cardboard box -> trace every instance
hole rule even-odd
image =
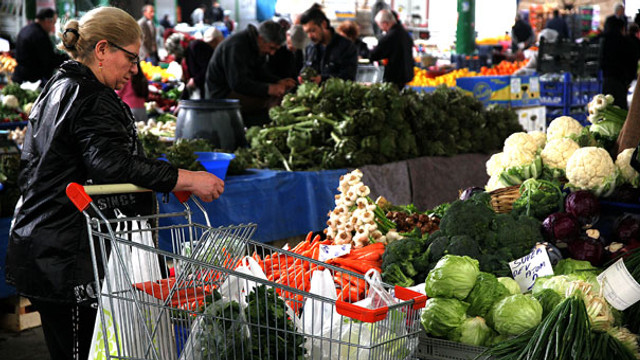
[[[511,81],[511,107],[527,107],[540,105],[540,84],[538,76],[511,76],[510,83]]]
[[[456,79],[456,84],[460,89],[484,103],[486,105],[496,104],[507,107],[524,107],[540,105],[540,85],[538,76],[507,76],[484,76],[460,78]]]
[[[495,104],[507,107],[511,107],[511,92],[510,88],[511,84],[510,76],[480,76],[476,77],[464,77],[456,79],[456,85],[463,91],[479,100],[486,105]]]
[[[536,106],[534,107],[528,107],[518,108],[514,109],[518,117],[518,121],[523,127],[525,131],[539,131],[546,132],[546,106]]]

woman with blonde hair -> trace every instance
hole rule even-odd
[[[124,11],[113,7],[100,7],[90,11],[79,20],[68,20],[61,35],[61,46],[73,59],[62,64],[56,74],[50,79],[32,108],[21,157],[20,182],[21,198],[16,206],[9,242],[6,268],[8,281],[16,286],[17,291],[28,298],[40,313],[44,332],[51,359],[87,359],[96,315],[95,283],[85,219],[66,196],[65,189],[68,184],[131,183],[157,191],[166,192],[178,190],[190,191],[207,202],[220,196],[225,184],[212,174],[177,169],[165,162],[146,158],[137,136],[131,111],[116,94],[138,71],[141,31],[136,21]]]

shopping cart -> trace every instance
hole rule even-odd
[[[425,296],[401,287],[381,286],[394,294],[396,301],[370,310],[358,295],[366,294],[372,285],[361,275],[285,250],[250,240],[256,228],[252,224],[216,228],[192,223],[191,211],[185,196],[180,199],[185,206],[185,212],[142,217],[108,219],[93,203],[81,185],[70,184],[66,192],[74,203],[85,215],[90,236],[99,307],[99,317],[94,334],[91,359],[350,359],[410,359],[416,349],[420,330],[419,311],[427,301]],[[248,258],[270,260],[257,262],[265,273],[272,273],[294,263],[303,270],[320,270],[336,279],[337,283],[351,284],[353,290],[341,300],[309,292],[309,279],[293,274],[275,282],[263,275],[245,271]],[[171,230],[173,252],[158,249],[138,239],[163,230]],[[175,216],[185,218],[185,225],[124,227],[122,223]],[[200,210],[205,211],[195,199],[191,199]]]

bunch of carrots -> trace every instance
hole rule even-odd
[[[310,291],[310,281],[313,271],[326,269],[321,264],[295,257],[283,252],[270,254],[261,259],[259,255],[253,253],[253,258],[260,264],[268,280],[284,286],[292,287],[305,292]],[[337,258],[329,259],[326,263],[363,276],[371,267],[381,272],[382,255],[384,251],[385,245],[381,243],[374,243],[358,249],[352,249],[350,253]],[[338,294],[338,299],[345,301],[354,302],[364,298],[366,286],[365,281],[347,272],[334,272],[334,280]],[[322,240],[320,235],[313,236],[313,232],[309,232],[306,239],[287,251],[318,261],[320,252],[320,245],[332,245],[332,240]],[[289,300],[289,304],[295,312],[299,310],[304,301],[303,295],[277,289],[280,295]]]

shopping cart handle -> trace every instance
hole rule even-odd
[[[173,193],[180,203],[184,203],[188,201],[191,195],[191,192],[185,191],[174,191]]]
[[[87,194],[83,186],[77,183],[70,183],[66,188],[66,193],[69,198],[72,202],[78,209],[78,210],[82,212],[86,210],[89,206],[92,201],[91,197]]]
[[[406,301],[410,300],[414,300],[413,310],[417,310],[423,308],[425,305],[427,300],[427,296],[418,292],[396,285],[394,289],[395,297],[401,300],[405,300]]]
[[[340,300],[336,300],[336,310],[338,314],[349,317],[349,318],[369,323],[374,323],[383,320],[387,317],[388,307],[384,306],[379,308],[374,309],[370,309]]]

